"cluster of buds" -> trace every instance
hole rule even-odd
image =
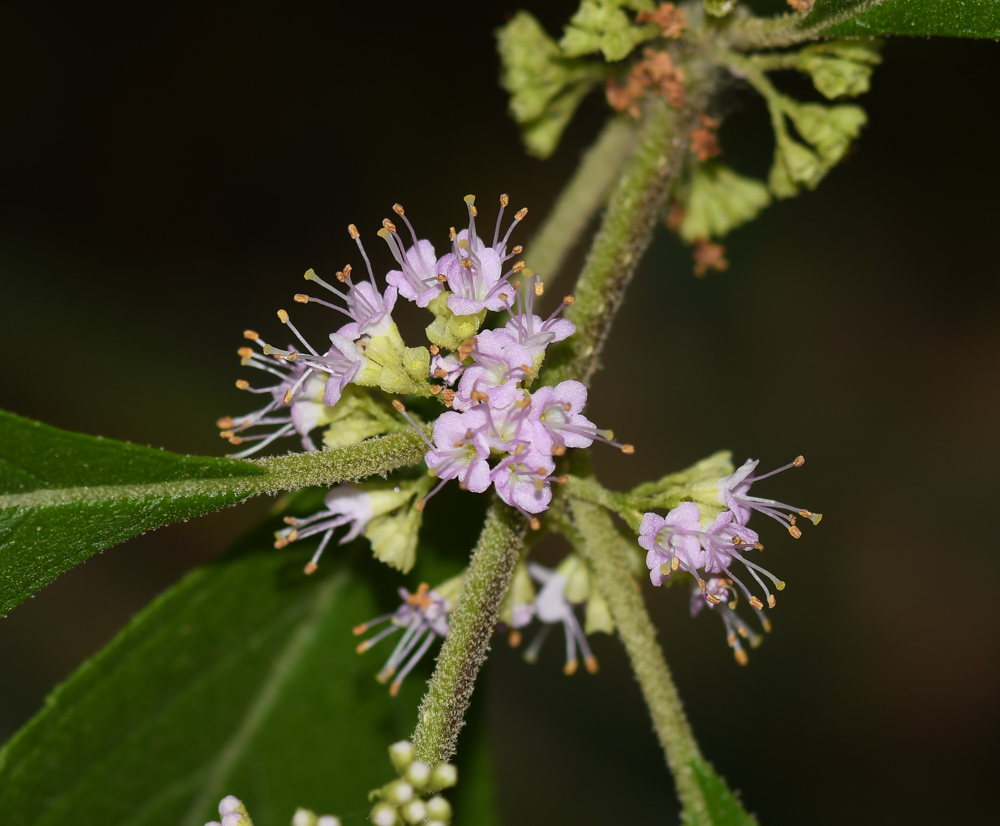
[[[444,789],[452,787],[457,783],[457,768],[450,763],[439,763],[433,766],[417,759],[413,745],[406,741],[400,741],[389,747],[390,759],[398,775],[397,779],[374,791],[368,797],[376,802],[371,811],[369,819],[374,826],[418,826],[447,826],[452,822],[452,806],[439,792]]]
[[[653,586],[659,586],[676,572],[692,575],[696,582],[692,603],[692,615],[706,607],[719,610],[726,627],[728,640],[739,663],[745,664],[748,658],[739,641],[741,637],[755,646],[761,640],[735,614],[739,591],[745,596],[751,606],[759,611],[776,605],[775,591],[784,590],[785,583],[747,557],[751,552],[764,550],[757,533],[746,525],[753,512],[757,511],[777,521],[796,539],[803,535],[797,521],[802,517],[817,525],[823,516],[807,510],[750,494],[751,484],[786,470],[803,466],[805,460],[800,456],[787,465],[765,474],[755,475],[757,461],[749,460],[738,470],[694,491],[693,501],[683,502],[663,516],[651,512],[644,515],[639,530],[639,545],[647,551],[646,563]],[[754,594],[731,570],[738,561],[762,590],[764,599]],[[770,630],[770,623],[761,616],[764,631]]]
[[[219,806],[220,821],[211,821],[204,826],[254,826],[245,806],[239,798],[229,795],[222,799]],[[341,826],[342,822],[338,817],[331,815],[325,815],[317,816],[314,812],[300,807],[295,812],[291,821],[291,826]]]

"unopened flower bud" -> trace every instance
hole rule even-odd
[[[412,744],[407,741],[400,741],[389,746],[390,759],[396,771],[400,774],[412,763],[415,758],[415,750]]]
[[[453,787],[457,782],[457,769],[454,765],[447,763],[440,763],[432,770],[428,786],[429,789],[436,790]]]
[[[317,822],[317,826],[342,826],[341,818],[331,815],[323,815],[318,818]]]
[[[376,826],[396,826],[399,822],[396,808],[390,804],[386,803],[380,803],[373,808],[370,815],[370,822]]]
[[[291,822],[292,826],[317,826],[317,816],[310,810],[303,808],[298,808],[294,814]]]
[[[222,816],[221,822],[222,826],[247,826],[250,822],[248,817],[241,812],[237,811],[231,811]]]
[[[447,824],[451,822],[452,814],[452,806],[443,796],[437,795],[426,801],[427,815],[433,821],[438,821],[442,823]]]
[[[228,795],[222,799],[219,805],[219,813],[221,817],[233,811],[241,810],[245,813],[245,809],[240,799],[232,795]]]
[[[426,806],[422,800],[417,799],[412,801],[401,808],[401,812],[404,822],[413,826],[421,823],[427,818],[427,810]]]
[[[421,790],[425,788],[431,776],[431,771],[430,766],[422,761],[414,760],[406,769],[403,773],[404,778],[414,785],[414,787]]]
[[[382,796],[386,801],[398,806],[408,803],[414,798],[414,787],[409,783],[404,780],[397,780],[387,785],[382,792]]]

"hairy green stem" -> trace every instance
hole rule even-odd
[[[575,302],[565,315],[577,325],[576,334],[554,349],[542,377],[543,383],[553,385],[568,379],[575,379],[588,384],[598,364],[598,358],[611,327],[611,323],[621,304],[624,292],[646,247],[687,147],[686,137],[693,114],[692,110],[675,111],[660,100],[651,100],[638,134],[635,152],[626,165],[612,193],[606,214],[574,290]]]
[[[278,493],[313,486],[329,486],[345,481],[352,481],[376,475],[385,475],[398,468],[419,464],[426,451],[426,445],[415,432],[373,438],[356,445],[313,452],[296,453],[256,460],[233,462],[234,474],[148,483],[40,489],[21,494],[0,494],[0,510],[20,510],[81,502],[174,498],[203,495],[233,494],[239,497]],[[246,473],[248,464],[257,472]]]
[[[886,0],[862,0],[854,4],[843,4],[841,8],[827,13],[813,13],[806,15],[791,13],[775,18],[764,18],[740,15],[734,15],[727,19],[724,30],[720,35],[721,44],[742,51],[751,51],[786,47],[821,38],[825,30],[851,19],[882,4]]]
[[[546,385],[571,378],[589,383],[625,289],[648,242],[687,147],[686,137],[697,113],[692,106],[678,113],[658,99],[650,102],[635,140],[635,149],[625,163],[610,198],[608,208],[575,289],[576,301],[569,313],[578,330],[542,375]],[[449,623],[449,632],[420,710],[414,740],[419,757],[429,763],[447,759],[454,753],[456,740],[471,696],[476,675],[484,659],[497,617],[497,612],[523,544],[526,525],[512,509],[494,501],[471,561],[464,593]],[[600,200],[598,186],[590,192],[590,206],[584,205],[572,220],[548,222],[544,231],[553,233],[549,242],[565,253],[573,244],[572,238],[556,239],[556,231],[574,235]],[[599,142],[620,151],[624,136],[606,131]],[[603,156],[595,150],[584,159],[582,167],[588,167]],[[702,102],[703,98],[696,95],[690,99]],[[570,186],[580,181],[578,173]]]
[[[683,709],[682,704],[656,636],[656,632],[629,571],[627,541],[616,530],[609,514],[601,506],[578,499],[570,499],[572,517],[582,539],[582,550],[593,571],[597,587],[607,603],[619,635],[626,649],[678,790],[688,824],[711,823],[705,795],[696,775],[697,767],[704,762]]]
[[[431,764],[448,760],[455,752],[457,738],[470,702],[477,674],[486,656],[497,619],[498,611],[523,544],[527,526],[524,520],[516,511],[495,499],[488,512],[480,538],[472,554],[462,595],[449,623],[449,631],[438,657],[435,670],[419,709],[417,726],[413,736],[413,742],[419,759]]]
[[[594,143],[583,156],[579,165],[540,227],[527,246],[526,262],[551,283],[588,224],[606,197],[633,145],[635,138],[635,126],[626,118],[619,117],[610,119]]]

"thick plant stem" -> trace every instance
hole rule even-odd
[[[634,143],[635,137],[634,124],[624,117],[610,119],[592,146],[587,150],[572,177],[547,215],[541,227],[527,245],[526,262],[550,284],[592,218],[606,197]]]
[[[437,665],[418,713],[418,723],[412,739],[419,759],[431,764],[447,760],[455,753],[455,746],[474,687],[475,679],[487,653],[501,603],[524,540],[527,525],[524,519],[512,509],[495,499],[489,510],[479,541],[472,554],[463,593],[449,624],[449,631],[437,660]]]
[[[571,514],[582,540],[582,550],[592,568],[599,591],[606,600],[619,635],[625,647],[651,715],[656,732],[675,780],[688,824],[712,823],[704,792],[695,771],[704,761],[693,735],[668,667],[656,637],[656,632],[630,574],[627,541],[617,532],[609,514],[601,506],[577,499],[570,499]]]
[[[597,367],[598,358],[620,305],[626,288],[649,241],[672,182],[680,167],[687,144],[688,125],[693,116],[690,110],[676,111],[660,100],[650,100],[637,137],[637,146],[612,193],[606,214],[574,290],[575,302],[565,315],[577,325],[577,332],[552,353],[550,362],[543,375],[543,383],[553,385],[564,380],[573,379],[588,383]]]

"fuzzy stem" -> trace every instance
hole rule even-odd
[[[610,119],[592,146],[586,151],[579,165],[546,217],[541,227],[526,246],[529,252],[526,259],[534,271],[543,275],[551,283],[612,186],[634,143],[635,133],[634,125],[626,118],[619,117]]]
[[[694,117],[689,109],[678,113],[659,100],[651,100],[637,137],[637,147],[613,190],[607,211],[574,290],[576,300],[565,315],[577,325],[576,334],[554,349],[542,377],[543,383],[553,385],[568,379],[576,379],[588,384],[598,364],[598,358],[639,259],[649,243],[658,217],[687,147],[688,122]]]
[[[721,44],[743,51],[750,51],[786,47],[823,37],[823,32],[836,25],[847,21],[882,4],[886,0],[862,0],[858,4],[826,13],[814,13],[806,15],[791,13],[775,18],[764,18],[734,15],[727,21],[720,38]]]
[[[430,764],[448,760],[455,752],[457,738],[473,692],[476,677],[485,657],[496,622],[499,608],[524,541],[526,521],[511,508],[495,499],[489,510],[477,546],[473,551],[462,596],[449,622],[449,631],[437,660],[437,665],[418,712],[418,723],[412,739],[418,758]]]
[[[609,514],[601,506],[572,498],[570,504],[573,519],[583,540],[581,549],[591,566],[598,589],[607,602],[618,633],[625,647],[649,710],[669,767],[675,779],[679,796],[685,811],[686,823],[698,824],[711,822],[707,803],[696,773],[696,767],[704,763],[656,636],[656,632],[629,571],[629,549],[625,540],[616,530]]]

